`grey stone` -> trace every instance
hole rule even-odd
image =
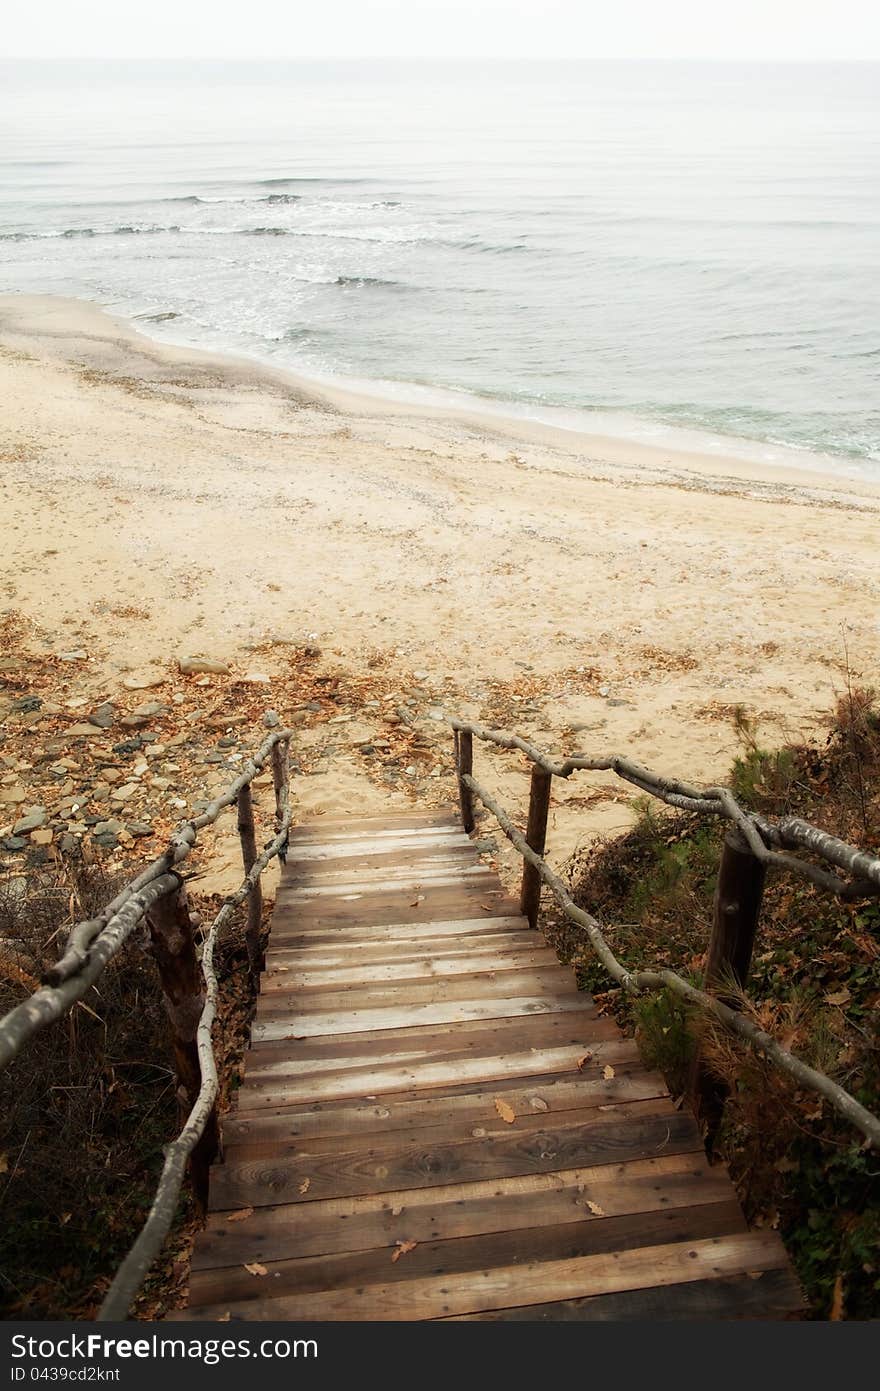
[[[104,729],[111,727],[114,722],[116,714],[116,708],[109,702],[102,702],[88,717],[89,722],[99,728]]]
[[[155,701],[151,701],[138,706],[133,712],[135,716],[149,719],[165,711],[168,708],[161,702]]]
[[[108,832],[104,832],[93,836],[94,843],[106,849],[115,849],[118,844],[116,835]]]
[[[118,744],[113,746],[113,752],[119,754],[130,754],[135,752],[141,748],[142,742],[140,737],[126,740]]]
[[[43,701],[38,697],[34,695],[29,695],[14,699],[11,703],[10,708],[12,712],[21,713],[29,713],[38,710],[42,707]]]
[[[267,710],[263,717],[263,723],[265,727],[271,729],[280,726],[280,718],[275,710]]]
[[[147,716],[133,714],[122,717],[120,724],[127,729],[138,729],[145,725],[148,721]]]
[[[238,741],[235,737],[229,736],[219,739],[217,746],[220,749],[226,749],[233,748],[237,745]]]
[[[2,846],[6,851],[13,852],[20,852],[26,849],[29,843],[26,839],[16,836],[7,836],[2,841]]]
[[[32,807],[26,815],[13,825],[13,835],[17,836],[44,826],[49,819],[47,810],[42,807]]]
[[[125,828],[130,835],[136,838],[142,838],[151,836],[154,834],[152,826],[142,822],[127,823]]]

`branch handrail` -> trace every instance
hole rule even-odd
[[[190,854],[201,830],[215,823],[223,811],[237,800],[240,791],[257,776],[278,745],[289,743],[293,731],[274,731],[251,759],[247,760],[240,776],[197,817],[184,824],[172,837],[166,850],[118,893],[98,917],[78,923],[71,929],[66,949],[59,961],[45,973],[43,985],[0,1020],[0,1070],[7,1064],[34,1033],[63,1016],[85,994],[112,958],[118,953],[152,905],[175,887],[179,880],[170,872]]]
[[[244,766],[240,776],[198,816],[174,833],[164,853],[124,887],[98,917],[73,926],[61,960],[47,972],[42,986],[0,1020],[0,1068],[12,1059],[37,1031],[66,1014],[89,989],[146,916],[154,928],[151,915],[179,895],[191,963],[204,982],[204,992],[198,998],[194,1035],[187,1035],[186,1012],[169,993],[162,962],[158,963],[176,1047],[194,1036],[199,1080],[188,1088],[189,1111],[177,1136],[165,1149],[165,1160],[148,1217],[112,1283],[97,1316],[100,1321],[124,1319],[174,1220],[188,1161],[196,1184],[195,1155],[199,1142],[210,1137],[211,1153],[216,1153],[218,1076],[212,1038],[219,989],[213,958],[218,936],[239,904],[249,899],[248,952],[252,973],[259,931],[260,876],[274,858],[286,859],[291,821],[289,802],[289,744],[293,731],[284,729],[273,732]],[[195,967],[195,947],[182,878],[174,868],[190,854],[200,830],[215,823],[224,809],[239,802],[239,823],[246,873],[240,887],[226,898],[203,940],[200,967]],[[275,796],[275,836],[256,857],[250,784],[271,757]]]
[[[149,1214],[141,1231],[116,1274],[97,1315],[97,1321],[116,1321],[124,1319],[172,1225],[185,1174],[186,1165],[205,1129],[217,1099],[219,1086],[212,1034],[219,988],[213,962],[214,947],[220,932],[234,911],[259,883],[261,875],[273,858],[283,856],[287,843],[291,817],[289,808],[284,806],[277,835],[254,863],[238,889],[227,897],[204,939],[201,966],[206,985],[205,1003],[197,1027],[197,1043],[201,1074],[201,1085],[183,1128],[166,1150],[166,1157]]]
[[[686,809],[703,811],[730,820],[758,860],[803,873],[826,888],[825,880],[834,880],[834,890],[841,898],[876,892],[873,886],[880,883],[880,860],[794,817],[777,824],[744,812],[727,788],[711,788],[705,791],[649,772],[618,756],[594,760],[581,755],[555,761],[520,737],[457,719],[448,720],[455,733],[459,785],[463,807],[471,807],[476,796],[491,813],[536,878],[550,888],[566,915],[585,930],[593,949],[610,976],[632,995],[665,987],[682,998],[704,1009],[803,1085],[819,1093],[872,1144],[880,1149],[880,1120],[846,1090],[790,1052],[744,1015],[670,969],[630,971],[616,958],[597,919],[576,904],[559,876],[551,869],[543,855],[543,835],[536,849],[494,798],[474,777],[471,770],[470,740],[475,737],[503,748],[522,751],[546,775],[544,795],[549,802],[549,776],[567,777],[581,769],[611,771],[676,807],[687,801]],[[817,868],[805,861],[769,850],[765,840],[801,845],[860,877],[848,883],[821,871],[822,881],[809,871]],[[469,740],[462,758],[463,739]],[[526,877],[524,873],[523,899],[526,895]]]
[[[796,872],[843,899],[880,895],[880,859],[843,841],[794,816],[775,822],[744,810],[727,787],[699,788],[682,781],[655,773],[618,754],[596,758],[579,753],[556,760],[519,736],[451,717],[448,722],[454,731],[467,734],[505,749],[521,751],[534,764],[553,776],[567,779],[576,771],[609,771],[653,797],[681,810],[723,817],[736,826],[746,838],[753,853],[760,861]],[[804,848],[853,875],[849,882],[807,861],[770,847]]]

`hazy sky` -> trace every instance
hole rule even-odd
[[[151,0],[145,5],[122,0],[46,0],[22,5],[7,0],[0,36],[0,56],[314,57],[435,56],[480,57],[746,57],[786,59],[880,58],[880,7],[875,0]]]

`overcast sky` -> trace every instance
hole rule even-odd
[[[772,59],[880,58],[880,4],[875,0],[147,0],[35,0],[22,5],[6,0],[0,36],[0,54],[5,56],[254,57],[581,57],[748,57]]]

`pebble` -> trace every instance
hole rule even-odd
[[[201,673],[225,675],[229,673],[229,666],[224,662],[198,656],[189,656],[178,659],[178,665],[182,674],[197,674]]]
[[[25,789],[20,785],[11,786],[0,789],[0,802],[11,805],[23,803],[26,799],[27,795]]]
[[[148,718],[143,715],[131,714],[123,717],[120,722],[122,726],[128,729],[137,729],[142,727],[148,723]]]
[[[167,707],[160,702],[156,701],[152,701],[140,705],[132,712],[135,716],[148,719],[163,712]]]
[[[116,789],[113,793],[113,800],[118,801],[128,801],[139,789],[138,783],[129,783]]]
[[[95,709],[88,717],[89,722],[93,725],[99,728],[104,729],[111,727],[114,722],[116,714],[115,707],[109,702],[104,702]]]
[[[32,807],[27,814],[13,825],[13,835],[17,836],[44,826],[49,819],[47,810],[43,807]]]
[[[143,822],[126,823],[126,829],[129,835],[135,838],[143,838],[152,836],[154,834],[152,826]]]
[[[88,655],[86,651],[82,650],[76,650],[74,651],[64,652],[59,654],[60,660],[67,662],[87,660]]]
[[[166,678],[165,673],[157,668],[152,668],[127,676],[123,681],[123,686],[126,690],[133,691],[146,690],[163,684]]]
[[[263,720],[264,727],[271,729],[280,726],[280,718],[275,710],[268,710],[264,713]]]
[[[99,735],[103,730],[92,723],[78,723],[67,728],[66,733],[68,737],[90,737]]]
[[[19,852],[25,850],[28,846],[28,841],[21,837],[13,835],[5,837],[0,843],[5,850],[11,852]]]
[[[11,703],[10,710],[17,713],[29,713],[41,709],[43,704],[42,700],[38,697],[34,695],[29,695],[14,699]]]
[[[35,830],[31,835],[30,839],[32,845],[45,846],[51,844],[53,840],[53,831],[47,827]]]

